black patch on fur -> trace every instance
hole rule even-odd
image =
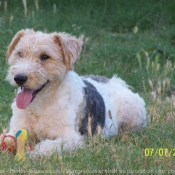
[[[91,78],[91,79],[100,83],[108,83],[109,79],[107,77],[103,76],[87,75],[82,77],[87,78]]]
[[[82,134],[80,135],[87,134],[88,134],[88,117],[91,117],[91,127],[92,135],[96,134],[97,132],[97,127],[100,126],[102,130],[105,124],[105,106],[104,101],[101,95],[100,94],[92,84],[85,80],[82,81],[86,84],[85,91],[86,105],[84,110],[85,112],[85,116],[82,120],[80,125],[79,132]]]

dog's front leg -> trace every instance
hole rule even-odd
[[[36,157],[49,156],[53,154],[54,152],[58,152],[59,153],[64,150],[69,150],[67,151],[77,148],[82,145],[82,137],[77,134],[75,136],[74,134],[72,138],[67,137],[61,138],[56,138],[55,140],[51,140],[47,139],[43,140],[35,146],[33,151],[28,152],[30,157]]]

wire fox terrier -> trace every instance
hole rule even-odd
[[[145,104],[143,100],[137,93],[133,93],[125,82],[116,76],[114,76],[110,79],[100,76],[80,76],[72,70],[74,63],[80,53],[82,44],[81,40],[66,33],[52,33],[48,34],[43,32],[26,29],[18,32],[14,37],[9,46],[6,54],[7,62],[10,67],[8,71],[7,80],[14,86],[18,86],[18,92],[12,106],[13,115],[10,121],[10,130],[6,135],[14,135],[16,131],[23,128],[28,131],[30,140],[36,143],[33,150],[29,153],[32,155],[49,155],[55,151],[60,152],[62,143],[64,150],[70,150],[82,145],[84,138],[89,132],[89,120],[90,122],[90,133],[92,136],[98,134],[98,128],[101,128],[102,136],[107,137],[115,135],[122,129],[124,131],[133,130],[145,126],[146,122],[146,115]]]

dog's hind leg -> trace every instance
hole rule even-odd
[[[119,124],[120,128],[120,130],[125,131],[130,131],[138,129],[146,125],[146,116],[145,103],[141,97],[137,94],[135,94],[129,90],[124,90],[120,92],[117,97],[117,120]]]

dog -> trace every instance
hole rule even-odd
[[[28,153],[32,156],[48,156],[55,152],[62,152],[62,146],[64,150],[71,150],[80,147],[84,142],[85,136],[89,135],[94,136],[100,133],[103,138],[116,135],[121,131],[132,131],[146,126],[146,115],[145,102],[137,93],[133,93],[125,81],[114,75],[111,79],[101,76],[96,76],[92,75],[86,76],[79,76],[73,69],[74,64],[81,51],[82,41],[66,33],[45,33],[31,29],[26,29],[20,31],[15,35],[7,49],[6,57],[9,68],[7,78],[11,85],[18,87],[18,91],[16,97],[11,105],[13,114],[10,123],[9,131],[6,135],[14,136],[15,132],[22,128],[28,131],[30,141],[35,143],[34,149]]]

